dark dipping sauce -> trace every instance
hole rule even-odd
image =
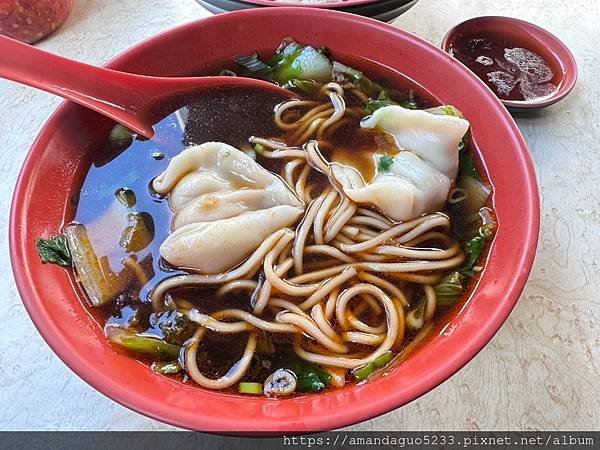
[[[530,101],[548,97],[557,91],[560,80],[547,61],[537,53],[501,36],[482,34],[458,36],[450,47],[451,54],[479,77],[501,100],[524,101]]]
[[[152,290],[161,280],[185,272],[170,265],[160,258],[159,247],[169,234],[173,215],[166,198],[160,198],[151,189],[152,180],[166,169],[171,159],[188,147],[211,141],[224,142],[242,150],[251,150],[247,140],[252,136],[268,137],[286,141],[290,137],[273,124],[273,108],[287,98],[247,88],[237,88],[203,95],[201,102],[193,103],[169,115],[155,126],[155,137],[151,140],[133,140],[120,143],[108,142],[92,163],[79,195],[74,221],[85,225],[90,241],[98,256],[106,258],[112,271],[118,273],[124,270],[123,259],[133,256],[143,269],[149,282],[132,281],[128,288],[104,306],[89,309],[101,327],[112,325],[135,328],[146,335],[166,339],[173,315],[155,313],[149,298]],[[395,154],[398,150],[391,136],[375,130],[361,129],[358,117],[337,129],[331,136],[332,149],[322,149],[324,157],[355,167],[368,179],[373,176],[372,162],[374,153]],[[248,333],[222,334],[208,331],[198,350],[198,366],[206,377],[215,378],[225,375],[242,356]],[[208,314],[228,308],[236,308],[251,312],[252,306],[248,294],[238,291],[219,298],[214,287],[173,289],[168,295],[173,299],[191,302],[201,313]],[[242,381],[262,381],[292,353],[293,336],[274,333],[270,337],[276,351],[266,353],[258,351]],[[145,246],[132,252],[122,246],[124,230],[131,224],[130,214],[143,214],[151,222],[152,238]],[[415,84],[416,91],[410,98],[418,108],[430,107],[439,103]],[[285,161],[265,158],[258,153],[255,160],[272,173],[279,174]],[[406,79],[406,85],[393,86],[402,89],[394,93],[394,99],[404,102],[413,83]],[[134,204],[124,204],[116,199],[114,194],[125,189],[133,192]],[[310,181],[318,186],[326,187],[327,181],[324,176],[313,171]],[[449,210],[454,229],[461,230],[463,218]],[[407,286],[406,293],[411,302],[421,295],[420,289]],[[360,344],[350,344],[350,353],[365,350]],[[182,381],[190,381],[184,371],[172,376]],[[154,359],[132,354],[137,359],[150,364]],[[346,100],[349,106],[361,104],[349,95]],[[175,344],[181,345],[191,336],[193,329],[180,341]],[[368,315],[362,318],[366,323],[377,324]],[[464,299],[470,295],[472,284],[463,294]],[[223,391],[237,393],[237,385]],[[407,336],[404,344],[409,344],[413,338]],[[267,313],[261,318],[273,320]],[[313,261],[309,255],[305,261]]]

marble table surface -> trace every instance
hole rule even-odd
[[[546,110],[517,117],[517,122],[529,145],[537,171],[543,200],[542,225],[536,262],[520,302],[498,334],[477,357],[452,378],[414,402],[375,419],[347,428],[353,430],[507,430],[595,429],[600,421],[600,220],[600,58],[600,2],[580,0],[423,0],[393,23],[438,45],[446,31],[458,22],[477,15],[509,15],[531,21],[555,33],[573,50],[581,71],[578,86],[566,100]],[[0,268],[1,304],[0,325],[0,430],[167,430],[173,428],[126,409],[88,386],[55,356],[37,332],[22,306],[10,269],[8,251],[8,214],[15,181],[27,152],[38,131],[60,101],[54,96],[0,80]],[[59,54],[98,65],[131,45],[164,29],[210,15],[192,0],[77,0],[75,9],[61,30],[38,45]]]

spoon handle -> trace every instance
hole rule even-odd
[[[0,77],[14,81],[52,93],[100,113],[124,125],[136,133],[149,138],[153,137],[154,132],[152,125],[173,107],[175,101],[179,101],[181,106],[191,99],[192,94],[198,95],[211,90],[247,87],[256,87],[274,92],[289,98],[292,93],[265,81],[238,77],[211,76],[193,77],[158,77],[132,74],[90,65],[59,56],[9,38],[0,35]]]
[[[101,113],[125,125],[134,131],[149,137],[153,134],[152,127],[144,123],[139,116],[144,114],[143,107],[148,95],[140,79],[149,78],[89,65],[57,55],[0,35],[0,77],[31,86],[59,96]]]

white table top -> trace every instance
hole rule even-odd
[[[543,199],[542,226],[536,262],[522,298],[505,325],[484,350],[460,372],[428,394],[406,406],[375,419],[352,426],[350,430],[542,430],[595,429],[600,421],[600,180],[600,60],[600,2],[580,0],[424,0],[394,23],[438,45],[446,31],[458,22],[479,15],[509,15],[532,21],[559,36],[574,53],[580,68],[580,80],[574,92],[560,104],[540,112],[519,117],[517,121],[529,145],[536,166]],[[23,308],[9,267],[8,246],[8,215],[13,188],[22,162],[38,131],[60,100],[52,95],[0,80],[0,259],[1,313],[0,318],[0,430],[166,430],[170,427],[126,409],[91,388],[66,367],[42,340]],[[192,0],[130,0],[126,1],[78,0],[71,16],[59,31],[38,46],[91,64],[100,64],[136,42],[172,26],[210,15]]]

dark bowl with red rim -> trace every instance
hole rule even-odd
[[[455,44],[458,40],[469,36],[486,35],[501,37],[538,54],[546,61],[554,73],[554,81],[557,88],[551,95],[536,99],[519,101],[499,99],[511,112],[534,111],[551,105],[565,98],[575,86],[578,75],[577,64],[571,52],[564,43],[551,33],[538,26],[528,22],[514,18],[497,16],[483,16],[470,19],[457,25],[448,31],[442,42],[442,49],[452,55]]]
[[[373,381],[315,394],[279,400],[212,391],[153,373],[149,367],[116,350],[107,341],[68,272],[58,266],[42,265],[36,251],[35,238],[54,234],[73,218],[74,208],[70,197],[78,193],[93,157],[114,123],[93,112],[68,102],[62,104],[43,127],[25,161],[14,192],[10,221],[10,256],[16,283],[29,316],[52,349],[74,372],[99,391],[127,407],[158,420],[188,429],[230,433],[297,433],[338,428],[378,416],[418,398],[449,378],[472,359],[500,328],[519,299],[533,262],[539,233],[540,205],[535,173],[526,144],[511,116],[487,87],[448,54],[413,35],[374,20],[340,12],[309,8],[264,8],[224,14],[182,25],[150,38],[124,52],[107,64],[110,68],[151,75],[172,76],[214,73],[235,55],[273,52],[284,38],[290,36],[303,43],[328,47],[333,57],[377,62],[371,77],[400,77],[427,90],[440,102],[457,106],[470,121],[476,153],[494,188],[493,201],[499,228],[490,248],[485,269],[468,300],[454,307],[440,320],[426,342],[398,366]]]
[[[350,0],[339,2],[335,2],[329,1],[321,3],[295,3],[291,0],[288,2],[281,2],[270,0],[196,0],[197,2],[210,11],[216,14],[224,12],[250,8],[273,7],[295,7],[325,9],[331,9],[360,15],[374,18],[383,21],[389,21],[394,19],[407,11],[416,4],[419,0]]]

